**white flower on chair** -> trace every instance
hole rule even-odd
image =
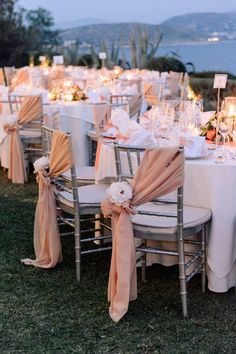
[[[125,181],[123,182],[116,182],[112,183],[108,189],[106,191],[108,199],[114,204],[118,206],[122,206],[123,205],[131,199],[133,195],[131,186],[126,182]]]
[[[8,125],[13,126],[16,122],[17,124],[18,118],[19,117],[15,114],[11,114],[7,116],[5,120],[5,123],[10,124]]]
[[[44,169],[48,168],[49,164],[49,159],[46,157],[44,156],[38,159],[33,163],[34,169],[34,173],[36,173],[43,169]]]

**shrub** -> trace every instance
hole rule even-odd
[[[151,70],[155,70],[161,72],[167,72],[171,71],[178,72],[186,72],[186,68],[184,64],[180,60],[173,57],[154,57],[154,58],[150,60],[146,66],[147,69]]]
[[[217,93],[217,89],[213,89],[213,77],[211,78],[203,78],[193,77],[191,74],[190,79],[190,85],[195,94],[199,95],[203,98],[204,104],[204,110],[216,110]],[[221,99],[228,96],[236,96],[236,80],[229,79],[227,83],[226,89],[222,90],[221,91]]]
[[[85,54],[81,56],[78,61],[77,65],[82,66],[86,66],[91,68],[92,67],[99,66],[99,59],[97,56],[95,59],[94,55],[90,54]]]
[[[202,71],[204,72],[197,72],[191,73],[191,77],[196,78],[203,78],[201,79],[206,78],[213,79],[216,73],[219,74],[226,74],[228,75],[228,79],[236,79],[236,76],[230,73],[224,72],[207,71]]]

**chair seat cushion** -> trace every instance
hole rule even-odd
[[[78,187],[79,203],[81,206],[86,205],[100,205],[102,201],[106,198],[106,189],[110,186],[107,184],[92,184],[90,185]],[[73,196],[70,192],[62,191],[64,192],[59,192],[57,197],[60,202],[68,206],[69,207],[73,208]]]
[[[97,134],[97,132],[94,128],[93,130],[89,130],[87,133],[87,135],[91,140],[96,141],[97,141],[98,137]]]
[[[95,181],[95,167],[93,166],[85,166],[83,167],[76,167],[76,170],[77,180],[82,180],[87,181],[87,180],[91,181]],[[64,173],[63,174],[64,177],[68,178],[68,180],[71,180],[71,171],[69,170]]]
[[[25,139],[29,138],[27,139],[37,138],[41,138],[42,134],[41,135],[41,130],[33,129],[21,129],[20,131],[19,129],[19,134],[21,138]]]
[[[148,233],[152,233],[173,234],[177,232],[177,218],[158,216],[154,216],[137,214],[132,217],[132,219],[134,230],[144,231],[148,226]],[[211,219],[211,211],[208,209],[184,205],[184,214],[183,212],[184,226],[183,224],[184,229],[190,229],[204,224]],[[176,204],[162,204],[150,202],[137,207],[137,210],[140,210],[148,212],[165,213],[173,215],[176,215],[177,209]]]

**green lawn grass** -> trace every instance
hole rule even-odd
[[[83,258],[82,281],[80,285],[76,282],[73,243],[73,238],[63,240],[64,263],[51,270],[36,269],[21,264],[20,259],[34,256],[32,241],[34,213],[37,197],[37,187],[33,176],[28,184],[22,186],[9,184],[5,174],[1,170],[0,175],[0,353],[28,353],[32,354],[45,353],[176,353],[236,353],[236,297],[233,289],[224,294],[217,294],[207,291],[206,295],[201,293],[200,279],[197,275],[188,286],[189,319],[184,320],[181,315],[181,308],[178,288],[177,267],[154,266],[148,269],[147,283],[143,284],[139,281],[139,292],[138,299],[132,303],[126,316],[117,325],[108,317],[107,285],[110,255],[90,255]]]

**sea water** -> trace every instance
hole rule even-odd
[[[184,63],[191,62],[194,64],[196,71],[216,71],[228,72],[236,75],[236,42],[216,42],[218,43],[196,44],[180,45],[176,44],[172,45],[161,45],[158,49],[155,56],[163,56],[167,55],[169,56],[176,55]]]

